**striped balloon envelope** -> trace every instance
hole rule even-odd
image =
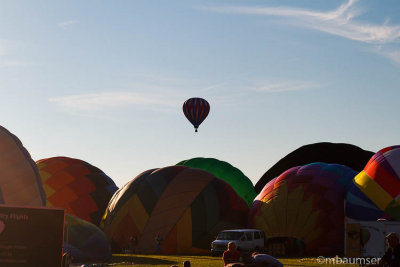
[[[102,216],[109,201],[116,190],[118,189],[114,182],[102,171],[96,167],[82,160],[66,157],[54,157],[43,159],[36,162],[41,178],[44,191],[47,199],[46,206],[53,207],[64,208],[68,214],[76,216],[94,224],[99,225]]]
[[[373,155],[363,170],[354,178],[354,182],[361,191],[380,209],[385,213],[397,220],[400,220],[400,146],[398,145],[384,148]]]
[[[141,253],[153,253],[157,252],[156,237],[161,237],[160,254],[180,254],[184,253],[197,254],[208,254],[210,250],[210,244],[221,230],[242,228],[246,226],[249,208],[246,203],[234,190],[229,184],[219,179],[212,174],[203,170],[182,166],[171,166],[163,168],[145,171],[137,176],[117,191],[110,201],[100,226],[107,235],[114,253],[118,253],[129,247],[129,241],[131,237],[136,237],[137,241],[136,252]]]
[[[200,98],[191,98],[187,100],[186,100],[183,105],[183,110],[184,114],[188,120],[192,123],[194,127],[196,133],[200,124],[205,120],[208,115],[210,110],[210,106],[208,102],[204,99]]]

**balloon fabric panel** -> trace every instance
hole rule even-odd
[[[154,252],[154,233],[157,233],[165,237],[175,224],[175,219],[184,213],[184,209],[188,208],[187,204],[192,202],[193,200],[199,193],[211,180],[213,176],[204,175],[202,179],[198,179],[198,172],[193,172],[192,169],[187,169],[180,173],[171,181],[154,208],[151,216],[142,234],[139,244],[142,253]]]
[[[398,178],[399,180],[400,170],[400,149],[394,149],[386,153],[387,155],[387,160],[388,170],[393,176]],[[382,166],[385,167],[385,165]]]
[[[219,202],[218,198],[212,182],[211,182],[193,202],[191,206],[192,213],[193,235],[192,240],[198,240],[210,230],[219,220],[219,215],[220,211]]]
[[[355,185],[354,182],[349,185],[346,200],[346,216],[353,219],[358,220],[371,221],[375,221],[380,218],[387,217],[369,198]]]
[[[175,254],[178,248],[177,231],[177,225],[174,225],[174,226],[170,231],[167,236],[163,239],[162,244],[162,252],[165,254]]]
[[[246,224],[248,211],[248,207],[242,198],[239,197],[230,185],[225,182],[215,178],[207,187],[214,190],[204,190],[202,194],[204,202],[204,206],[206,210],[206,214],[205,218],[198,219],[198,222],[192,217],[193,224],[193,246],[197,248],[208,248],[210,243],[221,230],[243,228]],[[211,202],[207,202],[205,199],[210,197],[211,194],[215,194],[214,201],[214,208],[210,209]],[[198,232],[197,224],[202,224],[201,230],[203,229],[201,233]],[[195,208],[192,204],[192,215],[194,212]]]
[[[71,201],[69,205],[71,209],[76,215],[76,216],[89,222],[94,220],[94,218],[101,218],[101,215],[102,217],[104,211],[99,211],[98,208],[97,204],[93,201],[93,198],[89,195],[83,195],[79,198],[80,199],[75,201]],[[83,206],[82,203],[86,203]],[[89,211],[89,216],[88,214]]]
[[[249,178],[244,175],[241,171],[230,164],[229,163],[212,158],[204,158],[198,157],[187,160],[179,162],[177,165],[181,165],[188,166],[194,168],[198,168],[207,171],[211,173],[220,179],[226,182],[231,185],[240,196],[247,202],[249,207],[251,206],[253,201],[256,196],[255,190],[253,185]]]
[[[71,190],[72,191],[76,193],[74,194],[81,195],[85,195],[89,194],[96,189],[96,188],[92,181],[86,178],[81,178],[83,179],[75,180],[68,184],[68,186]]]
[[[154,192],[149,184],[145,181],[138,186],[138,191],[137,189],[136,193],[141,201],[142,204],[146,210],[148,214],[151,214],[157,204],[158,199],[158,195]]]
[[[156,169],[151,169],[140,174],[134,179],[127,183],[114,194],[110,201],[100,224],[100,226],[109,238],[112,246],[115,252],[120,252],[121,249],[128,246],[130,236],[135,236],[139,239],[142,232],[148,220],[156,201],[145,195],[141,194],[142,200],[137,193],[139,191],[144,187],[150,187],[142,184],[146,183],[146,178],[152,174]],[[157,196],[153,192],[150,196]]]
[[[180,242],[177,242],[177,251],[178,253],[182,253],[187,252],[188,248],[192,247],[192,231],[193,227],[195,229],[192,225],[192,218],[191,209],[187,209],[184,214],[178,222],[177,225],[177,231],[176,236],[177,240],[180,240]]]
[[[0,183],[0,204],[16,205],[21,206],[45,206],[46,199],[37,168],[29,153],[23,146],[19,139],[5,128],[0,126],[0,165],[2,166],[0,169],[1,176]]]
[[[389,194],[377,183],[372,179],[363,171],[356,176],[354,180],[360,190],[370,197],[373,202],[381,209],[384,210],[387,206],[393,199],[393,197]]]
[[[113,233],[113,242],[120,244],[128,244],[130,236],[135,236],[139,239],[147,222],[149,218],[149,214],[147,213],[137,195],[135,195],[127,201],[119,210],[118,215],[114,217],[111,223],[105,231],[106,232]],[[127,228],[130,231],[126,231]],[[102,229],[104,227],[101,225]]]
[[[206,206],[202,195],[198,196],[193,202],[191,206],[192,214],[191,212],[192,230],[192,242],[194,246],[198,246],[199,245],[195,243],[203,236],[207,233],[207,219]]]
[[[391,166],[384,167],[383,164],[380,163],[374,160],[373,160],[365,167],[364,172],[368,175],[371,180],[372,178],[370,177],[374,177],[374,181],[382,187],[387,192],[394,198],[397,196],[400,191],[400,182],[397,177],[399,176],[393,175],[393,171],[391,167]],[[386,166],[389,163],[385,162]]]
[[[219,217],[220,212],[218,211],[220,210],[218,197],[214,185],[213,187],[214,182],[213,182],[206,187],[198,198],[202,198],[204,202],[206,214],[206,230],[208,231],[218,222],[220,218]]]
[[[204,238],[220,220],[220,219],[224,220],[224,218],[221,209],[221,203],[218,197],[218,192],[225,192],[217,189],[218,180],[215,179],[209,184],[193,202],[191,206],[192,214],[192,238],[194,247],[203,248],[209,244],[204,245]]]
[[[388,214],[398,221],[400,221],[400,199],[395,199],[390,203],[389,204],[384,211],[384,212]]]
[[[148,177],[147,182],[150,186],[153,192],[154,191],[156,193],[157,197],[160,197],[167,185],[167,181],[164,178],[162,173],[158,172],[154,172],[151,176]]]
[[[153,169],[144,172],[140,174],[137,178],[127,183],[115,193],[114,194],[110,200],[110,201],[106,210],[106,212],[108,212],[112,214],[118,213],[119,209],[130,199],[130,196],[136,194],[140,186],[145,180],[147,176],[151,175],[151,173],[155,170]]]

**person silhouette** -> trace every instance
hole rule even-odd
[[[131,252],[131,253],[135,253],[135,249],[137,244],[137,240],[136,236],[131,236],[129,242],[129,248]]]
[[[388,243],[389,247],[383,256],[380,260],[378,264],[374,264],[366,265],[366,267],[377,266],[396,267],[400,267],[400,251],[399,236],[396,232],[392,232],[385,236],[385,238]]]
[[[222,258],[224,262],[224,266],[228,265],[229,264],[239,262],[241,256],[238,250],[237,249],[236,244],[233,242],[229,242],[226,251],[224,251],[223,256]]]
[[[155,236],[156,248],[156,252],[159,253],[161,252],[161,244],[163,239],[161,238],[159,234],[157,234],[156,238]]]

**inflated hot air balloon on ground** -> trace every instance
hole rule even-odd
[[[198,254],[209,253],[211,243],[220,230],[242,228],[246,226],[249,208],[245,202],[234,190],[229,184],[219,179],[210,173],[200,169],[196,169],[183,166],[172,166],[163,168],[145,171],[117,191],[110,201],[102,220],[101,227],[109,239],[113,252],[119,252],[128,246],[130,237],[136,237],[138,241],[136,249],[137,253],[156,253],[156,243],[155,239],[158,235],[162,239],[161,248],[161,254],[181,254],[185,253]]]
[[[279,245],[286,246],[285,242],[304,239],[306,246],[306,254],[311,255],[339,255],[343,254],[344,234],[344,202],[347,186],[357,173],[350,168],[342,165],[321,163],[315,163],[303,166],[291,168],[267,184],[256,198],[250,211],[249,220],[249,227],[263,230],[271,242],[270,246]],[[284,247],[286,251],[286,255],[291,247]],[[282,244],[274,244],[275,241]]]
[[[355,184],[365,195],[370,200],[382,211],[396,220],[400,221],[400,146],[392,146],[383,149],[374,154],[365,167],[354,179]]]
[[[199,131],[197,130],[200,124],[205,120],[208,115],[210,110],[210,106],[208,102],[204,99],[200,98],[191,98],[187,100],[186,100],[183,105],[183,110],[184,114],[188,120],[192,123],[195,129],[195,132]]]
[[[365,165],[374,153],[369,151],[364,150],[356,146],[350,144],[321,142],[322,143],[317,143],[305,145],[295,150],[284,157],[280,160],[265,173],[255,185],[255,190],[258,194],[264,186],[271,180],[292,167],[301,166],[312,163],[317,162],[333,163],[347,166],[359,172],[363,169]]]
[[[44,206],[46,202],[46,198],[42,186],[39,174],[35,163],[28,152],[23,146],[20,140],[6,129],[0,126],[0,178],[0,204],[4,204],[22,206]]]
[[[99,169],[82,160],[65,157],[54,157],[52,158],[44,159],[37,161],[37,163],[47,200],[47,206],[52,207],[65,208],[67,213],[78,217],[94,224],[98,225],[110,199],[116,190],[118,189],[112,179]]]
[[[111,249],[108,243],[108,241],[104,233],[96,226],[86,221],[68,214],[67,213],[65,218],[64,239],[64,252],[68,252],[72,257],[74,262],[80,262],[91,261],[100,262],[108,261],[111,257]]]
[[[229,163],[212,158],[203,158],[199,157],[187,160],[181,161],[176,165],[182,165],[194,168],[198,168],[209,172],[213,174],[217,177],[231,185],[238,195],[242,197],[249,206],[251,206],[256,195],[253,185],[249,178],[244,175],[241,171],[230,164]]]

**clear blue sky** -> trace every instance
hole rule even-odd
[[[100,168],[121,186],[144,170],[172,165],[182,160],[198,156],[213,157],[226,161],[240,169],[255,183],[278,160],[300,146],[321,141],[350,143],[372,151],[400,143],[400,2],[396,0],[330,1],[234,1],[186,1],[85,1],[77,0],[61,1],[1,0],[0,5],[0,100],[1,124],[20,138],[35,160],[55,156],[67,156],[82,159]],[[182,113],[182,102],[194,96],[208,99],[212,111],[196,133]]]

